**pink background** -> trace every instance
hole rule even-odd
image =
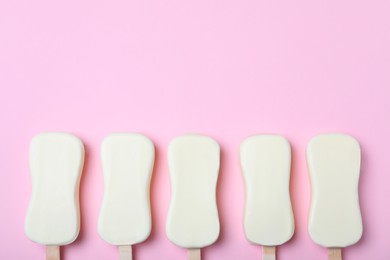
[[[327,259],[326,250],[312,243],[307,233],[307,218],[310,194],[308,175],[305,163],[305,147],[311,136],[324,132],[342,132],[352,134],[362,143],[362,166],[360,193],[364,224],[364,235],[358,244],[344,250],[344,260],[390,259],[390,101],[390,2],[386,0],[341,0],[319,1],[305,0],[289,1],[267,0],[127,1],[80,0],[58,1],[0,0],[0,116],[1,120],[0,173],[1,230],[0,235],[0,259],[44,259],[44,247],[29,241],[24,235],[23,224],[31,190],[27,157],[29,138],[42,131],[69,131],[80,137],[86,146],[86,162],[81,185],[82,229],[77,242],[63,248],[63,259],[117,259],[117,249],[98,238],[97,219],[102,196],[103,181],[99,156],[100,142],[107,134],[118,131],[141,132],[150,137],[156,144],[156,164],[152,182],[151,199],[153,218],[153,230],[150,239],[134,248],[134,259],[185,259],[185,251],[170,243],[165,236],[165,223],[170,191],[166,160],[168,142],[177,135],[189,132],[203,133],[215,138],[222,147],[222,162],[218,190],[218,202],[221,224],[220,239],[213,245],[203,250],[203,259],[260,259],[260,248],[245,241],[241,223],[244,195],[237,153],[238,145],[245,137],[257,133],[273,133],[285,135],[291,142],[293,154],[291,192],[297,232],[292,240],[278,249],[279,259]]]

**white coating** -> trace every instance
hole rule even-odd
[[[142,242],[148,237],[151,231],[151,216],[149,196],[150,182],[154,161],[154,145],[148,138],[140,134],[122,133],[117,134],[113,134],[105,138],[101,147],[101,155],[104,179],[104,193],[102,205],[100,212],[98,226],[98,232],[101,238],[113,245],[131,245]]]
[[[307,149],[307,160],[310,176],[312,189],[311,194],[311,204],[309,216],[309,232],[310,236],[314,242],[325,247],[345,247],[356,243],[361,238],[362,232],[362,222],[359,204],[358,189],[361,156],[359,143],[351,136],[340,134],[325,134],[314,137],[309,143]]]
[[[79,201],[79,183],[83,165],[84,155],[84,150],[82,142],[76,137],[70,134],[64,133],[43,133],[36,136],[31,140],[29,154],[30,169],[32,184],[32,190],[30,202],[25,222],[25,232],[28,238],[35,242],[46,245],[63,245],[71,243],[77,238],[80,226]]]
[[[216,200],[216,186],[218,177],[220,162],[220,149],[218,143],[211,138],[206,136],[196,135],[184,135],[176,138],[170,143],[168,151],[168,159],[171,187],[171,199],[167,217],[166,232],[168,239],[176,245],[186,248],[201,248],[209,245],[215,242],[219,235],[220,228]]]
[[[246,199],[243,222],[246,236],[250,242],[262,245],[271,246],[275,246],[283,244],[291,238],[294,232],[294,220],[292,208],[290,200],[289,188],[291,157],[291,151],[289,143],[284,137],[275,135],[256,135],[250,137],[243,141],[240,147],[240,156],[241,168],[244,179],[246,192]]]

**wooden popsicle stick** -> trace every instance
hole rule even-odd
[[[201,260],[201,249],[199,248],[197,249],[187,249],[187,260]]]
[[[47,245],[46,248],[46,260],[60,260],[60,246],[51,245]]]
[[[132,260],[132,246],[130,245],[120,245],[122,246],[118,246],[119,252],[119,260]]]
[[[342,249],[340,248],[328,248],[328,260],[342,260]]]
[[[276,260],[276,247],[274,246],[262,246],[262,260]]]

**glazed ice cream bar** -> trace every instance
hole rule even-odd
[[[168,151],[168,162],[171,186],[171,198],[166,225],[166,231],[168,239],[175,244],[182,247],[195,250],[189,250],[188,259],[200,259],[200,253],[199,249],[214,243],[218,237],[220,228],[216,200],[216,186],[218,177],[220,161],[220,149],[218,143],[210,137],[199,135],[184,135],[176,138],[170,143]]]
[[[120,254],[131,254],[131,248],[130,246],[142,242],[147,239],[151,231],[151,216],[149,196],[150,183],[154,161],[154,145],[148,138],[140,134],[124,133],[110,135],[103,140],[101,148],[101,156],[104,179],[104,194],[98,222],[98,232],[102,239],[113,245],[122,246],[128,246],[119,248]]]
[[[55,255],[54,259],[59,259],[59,250],[58,246],[72,243],[77,237],[80,229],[79,198],[79,185],[84,159],[84,148],[82,142],[76,137],[70,134],[64,133],[43,133],[34,137],[31,141],[30,146],[29,157],[32,186],[32,190],[30,202],[25,222],[25,232],[28,238],[34,242],[48,246],[47,254]]]
[[[291,157],[291,151],[289,143],[284,137],[275,135],[256,135],[250,137],[243,141],[240,147],[240,162],[245,185],[246,195],[246,199],[244,215],[244,228],[247,239],[253,243],[262,245],[264,247],[273,247],[281,245],[289,240],[292,236],[294,232],[294,218],[290,199],[289,188]],[[263,259],[268,254],[275,254],[275,248],[263,248]]]
[[[309,143],[307,149],[307,160],[310,176],[312,189],[310,213],[309,216],[309,232],[310,236],[314,242],[322,246],[330,248],[340,248],[355,244],[362,237],[362,219],[359,205],[358,190],[361,157],[359,144],[352,136],[341,134],[324,134],[314,137]]]

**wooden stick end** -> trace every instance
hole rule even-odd
[[[191,249],[187,249],[187,260],[201,260],[201,249],[199,248],[189,248]]]
[[[276,260],[276,247],[274,246],[262,246],[262,260]]]
[[[47,245],[46,248],[46,260],[60,260],[60,246],[52,245]]]
[[[328,260],[342,260],[342,248],[328,248]]]
[[[122,246],[118,246],[119,254],[119,260],[132,260],[132,246],[130,245],[120,245]]]

